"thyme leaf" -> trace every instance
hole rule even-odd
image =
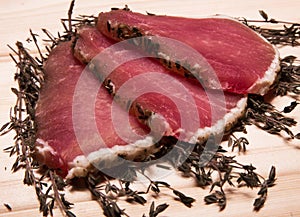
[[[12,207],[7,203],[2,204],[5,206],[8,211],[12,211]]]
[[[155,217],[157,216],[164,211],[169,207],[169,205],[165,203],[163,204],[158,205],[155,209],[155,205],[154,200],[151,204],[149,213],[149,217]],[[145,216],[144,214],[143,216]]]

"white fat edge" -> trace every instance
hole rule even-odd
[[[166,61],[170,61],[170,56],[160,51],[160,52],[157,53],[157,56],[162,59],[165,59]]]
[[[117,145],[111,148],[102,148],[96,151],[90,153],[86,156],[82,155],[76,157],[73,161],[68,163],[70,169],[66,177],[67,179],[71,179],[75,177],[83,177],[87,175],[88,171],[93,168],[93,164],[100,165],[104,167],[118,166],[113,163],[115,163],[119,155],[125,155],[126,160],[133,160],[137,156],[147,156],[152,153],[155,153],[159,148],[155,146],[155,142],[154,142],[152,137],[148,136],[143,139],[139,140],[135,142],[125,146],[121,146]]]
[[[156,119],[160,120],[160,124],[162,120],[163,127],[162,130],[163,131],[165,132],[158,132],[160,131],[156,132],[160,135],[157,136],[161,136],[161,134],[164,134],[166,136],[171,136],[175,135],[175,134],[169,123],[167,122],[163,116],[157,113],[155,113],[153,112],[151,116],[150,115],[150,119],[149,117],[147,121],[147,126],[151,127],[150,128],[150,129],[154,129],[155,125],[153,127],[153,121]]]
[[[226,114],[223,119],[218,120],[213,126],[200,129],[197,130],[194,134],[189,141],[191,143],[195,143],[199,142],[201,143],[205,141],[209,138],[210,135],[217,135],[221,133],[225,133],[228,129],[232,127],[232,125],[236,123],[240,117],[242,117],[245,111],[245,109],[247,105],[247,97],[244,97],[238,101],[237,106],[231,109],[230,112],[226,113]]]
[[[36,141],[38,145],[35,147],[40,151],[42,152],[40,153],[50,152],[54,154],[58,154],[57,153],[52,147],[48,145],[48,142],[42,139],[38,138],[37,139]]]
[[[48,142],[40,138],[38,138],[36,139],[36,143],[37,145],[35,147],[38,154],[40,155],[45,159],[46,159],[48,154],[50,153],[55,156],[58,156],[59,160],[59,164],[62,165],[63,163],[63,161],[60,156],[48,143]]]
[[[210,87],[215,87],[212,89],[222,89],[221,85],[217,76],[218,75],[215,75],[213,80],[211,77],[211,72],[207,73],[208,68],[205,70],[203,70],[203,67],[202,67],[197,63],[192,67],[191,72],[200,82],[201,80],[200,84],[205,87],[205,86]],[[209,66],[211,67],[210,64]],[[214,73],[214,68],[213,71]]]

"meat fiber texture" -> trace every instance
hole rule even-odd
[[[38,129],[36,145],[39,161],[46,164],[48,167],[60,170],[62,175],[71,178],[75,176],[84,176],[88,170],[92,168],[90,162],[94,160],[101,160],[105,162],[113,161],[113,158],[119,155],[125,155],[130,159],[140,158],[153,152],[153,142],[150,137],[147,137],[148,129],[143,126],[133,117],[129,115],[129,120],[131,128],[125,127],[121,128],[121,135],[128,135],[125,139],[119,136],[120,132],[116,132],[113,123],[111,115],[112,99],[103,87],[99,89],[94,102],[95,120],[93,115],[86,113],[81,113],[82,108],[75,110],[79,114],[74,114],[74,98],[76,91],[76,86],[83,73],[85,66],[73,57],[73,53],[71,48],[72,42],[60,42],[52,51],[44,66],[45,77],[45,81],[41,88],[40,95],[36,111],[36,121]],[[88,81],[83,89],[79,94],[84,98],[90,95],[89,91],[99,87],[99,83],[91,73],[85,73]],[[104,143],[95,142],[92,127],[89,123],[94,121],[99,132]],[[83,132],[79,141],[75,131],[76,127],[73,119],[74,115],[82,121],[80,130]],[[127,113],[116,105],[115,110],[119,118],[127,117]],[[133,132],[141,137],[129,137]],[[78,102],[84,108],[86,101]],[[137,138],[141,139],[135,140]]]
[[[146,51],[154,53],[158,58],[162,58],[165,65],[175,71],[188,77],[195,77],[200,78],[205,86],[214,89],[223,89],[224,91],[242,94],[252,93],[265,94],[275,80],[279,66],[279,55],[275,47],[270,44],[266,40],[246,26],[234,19],[222,16],[196,19],[178,17],[145,15],[125,10],[112,10],[112,11],[98,14],[97,28],[108,37],[118,41],[141,36],[150,36],[149,40],[143,42],[136,40],[132,42]],[[161,43],[150,37],[157,36],[169,38],[177,40],[191,47],[204,57],[212,68],[204,67],[191,57],[189,51],[184,50],[170,44]]]
[[[140,117],[137,106],[138,105],[146,111],[151,111],[152,117],[145,123],[153,130],[160,127],[151,123],[153,116],[160,115],[165,122],[165,127],[161,136],[173,136],[181,140],[195,143],[202,142],[207,139],[210,134],[214,134],[221,133],[232,125],[242,114],[244,110],[246,102],[246,98],[242,95],[212,90],[204,90],[198,81],[185,78],[171,72],[154,59],[148,58],[138,58],[122,64],[114,69],[109,74],[105,74],[105,66],[109,65],[108,61],[113,62],[118,62],[118,58],[122,59],[123,57],[131,54],[131,52],[124,54],[124,50],[114,51],[107,60],[103,55],[99,57],[97,54],[104,52],[113,42],[100,33],[96,28],[87,26],[79,28],[77,34],[77,40],[74,49],[74,55],[83,62],[91,62],[89,67],[94,69],[96,76],[113,86],[112,95],[117,102],[123,105],[128,106],[128,101],[132,102],[131,107],[127,109],[144,124],[144,117]],[[137,50],[133,50],[135,55]]]

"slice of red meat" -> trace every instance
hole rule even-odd
[[[188,77],[193,77],[191,74],[198,78],[202,79],[204,85],[210,88],[217,89],[221,88],[226,91],[243,94],[252,93],[265,94],[269,89],[270,85],[274,82],[279,66],[279,55],[275,47],[274,47],[263,38],[249,28],[236,20],[219,16],[213,17],[196,19],[179,17],[165,16],[153,16],[136,13],[126,10],[114,10],[109,12],[99,14],[97,23],[97,27],[102,33],[111,38],[118,41],[141,36],[158,36],[165,37],[177,40],[193,48],[205,58],[215,72],[216,77],[211,75],[211,70],[197,60],[193,58],[189,52],[171,43],[164,43],[158,42],[154,39],[144,40],[135,40],[133,43],[162,59],[162,62],[169,68]]]
[[[93,27],[81,27],[77,32],[77,41],[74,48],[74,55],[83,62],[91,62],[89,66],[99,78],[104,80],[109,91],[116,101],[121,104],[133,114],[142,122],[148,124],[153,131],[157,125],[151,123],[159,113],[165,120],[166,131],[164,135],[176,136],[182,140],[186,140],[192,142],[203,141],[210,135],[224,130],[224,126],[229,126],[236,121],[243,112],[246,100],[243,95],[224,93],[221,91],[205,91],[197,81],[184,78],[169,71],[155,60],[148,58],[142,58],[136,59],[123,63],[113,70],[110,74],[106,74],[106,68],[109,68],[110,62],[117,64],[119,58],[124,58],[129,55],[131,55],[130,51],[126,53],[124,50],[115,50],[107,55],[102,55],[113,42],[108,39]],[[129,109],[127,105],[131,105]]]
[[[76,109],[76,93],[85,98],[90,95],[89,91],[94,88],[98,88],[99,83],[90,72],[89,74],[90,80],[87,87],[82,89],[77,93],[78,82],[83,73],[85,66],[73,57],[73,53],[71,48],[72,42],[60,42],[51,52],[44,66],[45,80],[40,91],[39,99],[36,110],[36,119],[37,129],[36,139],[37,157],[39,161],[47,165],[48,167],[61,170],[63,175],[68,175],[69,178],[85,175],[87,171],[91,166],[86,157],[90,160],[109,161],[118,155],[121,155],[129,159],[142,158],[149,154],[153,148],[153,142],[149,136],[146,137],[148,130],[145,126],[140,124],[134,116],[128,116],[132,131],[126,125],[119,129],[124,136],[122,138],[115,129],[111,113],[112,105],[112,99],[103,87],[99,91],[96,95],[94,107],[95,112],[95,121],[97,129],[103,140],[104,144],[94,142],[92,125],[94,118],[91,114],[84,113],[85,101],[79,102],[83,108]],[[127,113],[119,107],[113,107],[117,113],[116,118],[127,117]],[[81,119],[80,126],[75,126],[78,122],[74,121],[74,117]],[[76,133],[76,127],[82,132],[80,139]],[[133,132],[140,136],[138,141],[134,140],[138,137],[132,137]]]

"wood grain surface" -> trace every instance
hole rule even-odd
[[[188,208],[176,201],[170,192],[166,191],[157,198],[150,195],[147,198],[149,202],[145,205],[131,205],[124,201],[120,200],[120,206],[125,209],[130,216],[140,216],[144,213],[148,214],[151,201],[155,201],[156,204],[167,202],[171,206],[160,216],[237,216],[278,216],[293,217],[300,216],[300,159],[300,141],[291,141],[278,136],[274,136],[258,130],[254,127],[249,127],[247,137],[250,142],[249,151],[245,154],[234,153],[239,161],[246,163],[253,163],[261,174],[267,175],[272,164],[277,167],[278,177],[276,186],[270,189],[267,202],[261,212],[254,212],[252,206],[257,190],[245,189],[235,189],[227,188],[228,204],[225,210],[220,213],[216,206],[204,204],[203,197],[209,193],[209,189],[196,188],[193,180],[181,176],[175,173],[165,178],[170,184],[196,199],[195,203],[192,208]],[[9,51],[7,44],[14,45],[17,39],[25,43],[31,29],[43,38],[41,28],[45,28],[54,33],[62,30],[60,18],[66,18],[70,0],[55,1],[51,0],[1,0],[0,5],[0,19],[1,23],[0,46],[0,126],[9,120],[9,110],[16,100],[10,88],[16,85],[13,79],[16,68],[9,56]],[[245,17],[253,19],[261,19],[257,10],[263,9],[272,17],[281,20],[300,22],[300,0],[294,0],[204,0],[187,0],[183,1],[165,0],[129,0],[125,1],[115,0],[91,0],[87,1],[77,0],[73,14],[92,14],[97,15],[101,10],[108,11],[112,7],[123,7],[126,3],[134,11],[143,12],[147,11],[152,13],[194,17],[222,14],[237,17]],[[33,216],[42,216],[38,210],[38,203],[33,188],[22,184],[23,171],[12,173],[10,169],[14,160],[1,150],[13,144],[13,133],[0,138],[0,217]],[[103,216],[102,211],[98,203],[92,200],[90,194],[84,189],[75,189],[69,186],[66,197],[76,204],[72,210],[77,216]],[[275,98],[272,103],[280,110],[294,100],[291,96]],[[285,47],[280,49],[281,56],[292,54],[300,57],[300,48]],[[299,108],[288,115],[300,121],[300,110]],[[294,133],[300,133],[300,123],[292,129]],[[4,205],[6,203],[13,207],[11,212]],[[59,210],[55,209],[54,216],[61,216]],[[33,47],[31,53],[37,52]],[[146,188],[141,184],[138,188]]]

